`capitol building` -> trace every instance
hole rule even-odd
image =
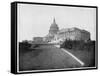
[[[55,17],[53,21],[53,22],[50,27],[49,32],[44,38],[43,36],[43,40],[48,42],[57,41],[65,41],[66,39],[69,40],[77,40],[75,41],[79,40],[82,40],[86,42],[89,40],[90,40],[90,32],[88,32],[88,31],[77,28],[76,27],[70,28],[59,29],[58,25],[55,20]]]

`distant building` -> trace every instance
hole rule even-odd
[[[50,35],[56,35],[59,30],[59,28],[55,21],[55,17],[53,21],[53,22],[50,27],[49,34]]]
[[[38,42],[39,42],[43,41],[43,37],[35,37],[34,36],[33,41]]]
[[[49,41],[53,40],[55,35],[56,35],[59,30],[59,28],[55,21],[55,17],[53,21],[53,22],[50,27],[49,34],[44,37],[44,38],[45,41]]]
[[[90,38],[90,33],[86,31],[78,29],[79,28],[71,28],[69,29],[63,29],[59,30],[59,32],[55,35],[54,40],[59,40],[59,39],[63,41],[63,40],[67,39],[68,40],[79,40],[88,41]]]
[[[34,37],[32,43],[40,44],[44,44],[48,42],[44,40],[44,37]]]
[[[88,41],[90,38],[90,32],[86,31],[87,30],[82,30],[74,27],[72,28],[67,28],[59,30],[59,28],[57,24],[56,23],[55,19],[54,18],[52,25],[51,23],[50,29],[48,35],[47,35],[43,38],[44,40],[49,42],[50,41],[56,41],[60,40],[63,41],[67,39],[68,40],[79,40]]]

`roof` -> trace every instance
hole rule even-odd
[[[59,30],[58,34],[59,33],[64,32],[68,32],[75,31],[76,30],[81,31],[81,30],[75,27],[71,28],[67,28]]]

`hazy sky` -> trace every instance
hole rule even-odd
[[[55,17],[56,22],[58,25],[60,29],[65,28],[78,27],[76,28],[84,29],[90,32],[91,34],[91,39],[93,40],[97,39],[95,38],[96,34],[96,9],[94,8],[89,8],[75,7],[59,6],[41,5],[25,4],[18,4],[18,41],[27,40],[32,40],[33,37],[38,37],[36,36],[42,37],[47,35],[52,22],[53,22],[53,18]]]

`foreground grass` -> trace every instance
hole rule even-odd
[[[19,48],[19,69],[20,71],[31,70],[35,70],[56,69],[71,68],[76,68],[81,67],[83,66],[80,66],[80,64],[70,56],[64,52],[59,48],[57,48],[52,45],[36,45],[32,46],[34,48],[30,48],[31,46],[31,45],[26,43],[22,44],[24,43],[20,43]],[[95,42],[84,43],[84,42],[69,41],[65,42],[65,43],[61,45],[61,48],[67,49],[65,50],[68,51],[74,55],[86,64],[83,67],[93,67],[95,66]]]
[[[96,53],[95,46],[95,41],[84,42],[82,41],[64,41],[66,42],[62,44],[61,47],[64,48],[73,54],[85,63],[85,67],[94,67],[95,65],[95,51]]]
[[[52,69],[59,69],[70,68],[81,67],[81,65],[74,59],[69,55],[64,52],[60,49],[56,47],[55,47],[52,45],[42,45],[33,49],[28,49],[27,47],[27,49],[22,47],[21,45],[20,50],[20,57],[19,55],[20,59],[19,58],[20,62],[19,60],[20,64],[19,66],[20,66],[19,70],[20,68],[20,71],[31,70],[41,70],[45,69],[43,70]]]

